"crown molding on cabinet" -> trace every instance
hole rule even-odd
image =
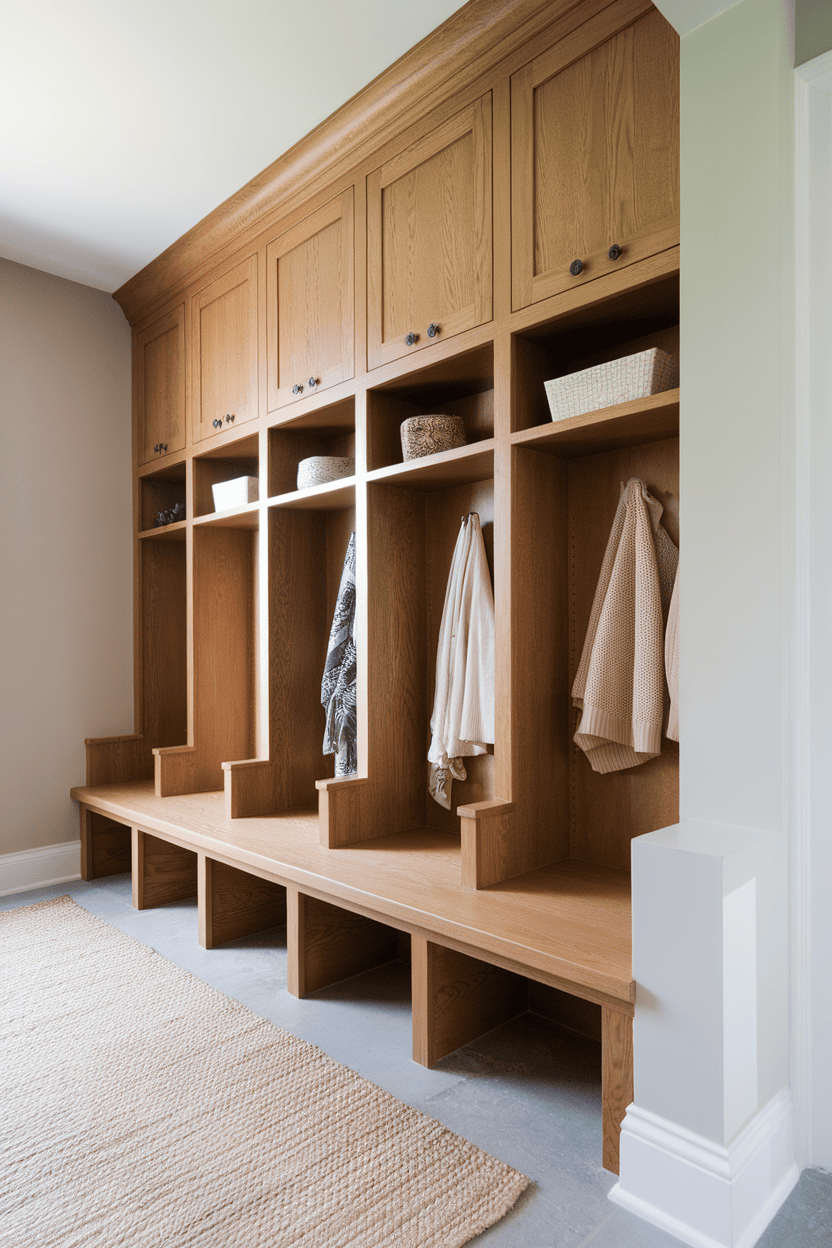
[[[571,27],[577,26],[606,5],[582,0],[472,0],[263,171],[191,229],[113,294],[132,325],[152,307],[159,306],[200,270],[206,271],[224,247],[242,241],[241,234],[266,225],[266,218],[279,207],[286,214],[353,169],[397,135],[452,97],[457,96],[514,55],[528,60],[528,42],[548,28],[572,15]]]

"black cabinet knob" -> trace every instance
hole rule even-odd
[[[440,331],[440,327],[437,323],[432,323],[428,326],[427,331],[428,337],[432,339],[436,337]]]
[[[310,389],[315,389],[318,383],[316,378],[311,375],[308,380],[308,385]]]
[[[298,394],[302,392],[303,388],[302,384],[295,384],[292,389],[292,394]]]
[[[617,244],[613,244],[608,251],[608,258],[613,261],[618,260],[622,254],[623,250],[621,246]]]
[[[406,335],[405,340],[406,345],[411,346],[418,342],[420,335],[411,332]]]
[[[159,445],[158,443],[154,445],[153,450],[154,453],[159,453]]]
[[[212,426],[215,428],[222,428],[222,422],[221,418],[215,418],[212,422]]]
[[[225,418],[227,424],[233,423],[235,418],[234,414],[227,414]]]
[[[576,259],[569,265],[569,271],[572,276],[578,276],[582,271],[584,266],[582,261],[580,259]]]
[[[164,443],[166,444],[160,444],[160,451],[165,452],[167,452],[168,448],[168,444]]]

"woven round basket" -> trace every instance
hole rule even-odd
[[[355,459],[347,457],[321,456],[313,456],[299,462],[297,476],[297,488],[302,489],[327,483],[335,480],[354,475],[355,471]]]
[[[404,461],[450,450],[466,444],[466,434],[463,418],[456,416],[433,414],[408,418],[402,422],[400,430]]]

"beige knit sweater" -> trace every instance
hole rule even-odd
[[[623,486],[597,586],[582,656],[573,686],[573,702],[583,712],[574,738],[596,772],[607,773],[636,766],[660,754],[665,688],[664,657],[664,618],[669,602],[679,553],[660,523],[663,508],[638,478],[632,478]]]

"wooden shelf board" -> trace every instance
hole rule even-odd
[[[322,510],[332,510],[355,505],[355,476],[350,476],[323,485],[310,487],[274,497],[268,500],[269,507]]]
[[[513,445],[528,446],[564,458],[571,458],[678,436],[680,392],[677,388],[641,399],[520,431],[511,436]]]
[[[255,501],[242,508],[204,515],[194,518],[194,526],[210,525],[215,527],[257,529],[259,522],[259,503]]]
[[[301,890],[398,927],[446,940],[450,945],[586,997],[631,1004],[634,1000],[631,960],[631,911],[628,873],[573,861],[552,865],[478,891],[460,886],[460,841],[456,835],[425,828],[401,832],[338,849],[327,849],[319,843],[317,811],[296,811],[276,816],[233,820],[225,819],[222,792],[157,799],[151,781],[72,789],[72,796],[93,810],[271,880],[298,885]]]
[[[403,485],[424,491],[439,490],[455,485],[488,479],[494,475],[494,439],[492,438],[429,456],[376,469],[368,473],[368,481]]]
[[[138,536],[140,540],[150,539],[155,540],[184,541],[186,533],[187,521],[180,521],[165,526],[161,526],[139,532]]]

